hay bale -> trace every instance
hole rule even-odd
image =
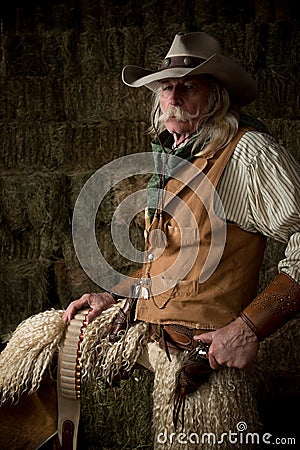
[[[66,206],[66,202],[63,194],[65,183],[65,177],[57,173],[42,173],[37,172],[32,174],[20,174],[16,175],[10,174],[1,177],[1,203],[3,211],[3,219],[11,230],[18,230],[31,229],[39,234],[46,229],[51,230],[55,227],[62,229],[68,220]]]
[[[13,259],[24,258],[41,257],[49,259],[58,250],[69,227],[69,213],[64,193],[65,179],[62,175],[53,173],[45,174],[39,173],[28,175],[7,175],[0,178],[1,192],[0,198],[2,226],[0,232],[0,244],[5,256]]]
[[[65,103],[66,113],[68,120],[83,122],[96,122],[109,121],[113,124],[118,120],[123,119],[127,119],[139,121],[148,120],[150,109],[150,94],[147,90],[130,88],[121,82],[121,71],[116,74],[107,73],[98,75],[95,77],[88,76],[67,80],[65,80]]]
[[[147,34],[145,33],[141,33],[140,27],[135,27],[126,27],[121,30],[124,42],[124,54],[122,64],[124,66],[131,64],[143,65],[144,61],[144,52],[146,44]]]
[[[83,30],[92,33],[96,33],[102,28],[109,28],[111,25],[112,14],[111,9],[107,7],[106,2],[102,0],[98,1],[93,0],[89,0],[81,3],[82,21],[82,26]]]
[[[280,144],[287,148],[296,159],[300,162],[300,122],[296,120],[282,119],[270,119],[265,121],[268,128]]]
[[[218,39],[222,46],[224,54],[228,55],[239,62],[244,66],[246,62],[244,56],[245,49],[244,45],[245,41],[245,33],[240,23],[226,23],[226,24],[217,22],[219,23],[214,23],[203,26],[203,30]]]
[[[102,289],[91,280],[80,265],[77,259],[71,239],[70,238],[69,244],[65,238],[65,240],[62,246],[62,257],[54,260],[51,267],[51,290],[56,296],[57,302],[61,307],[66,308],[70,302],[81,297],[84,293],[93,292],[100,292]]]
[[[254,22],[250,22],[245,25],[245,61],[248,61],[248,66],[255,70],[266,67],[266,55],[267,47],[266,43],[267,39],[267,33],[268,27],[266,23]],[[258,80],[260,78],[254,77]],[[252,75],[255,75],[254,71]]]
[[[1,39],[0,48],[0,77],[5,77],[7,74],[7,49],[6,51],[7,45],[7,36],[5,36],[3,35]],[[1,94],[1,89],[0,92]]]
[[[246,59],[253,68],[252,73],[258,82],[260,94],[255,103],[249,107],[249,111],[257,111],[269,118],[277,118],[281,117],[293,119],[299,115],[299,108],[295,99],[295,93],[298,87],[298,72],[297,68],[298,62],[299,33],[297,24],[291,23],[272,23],[268,24],[264,23],[250,23],[246,25],[246,39],[245,43],[246,53]]]
[[[73,126],[69,132],[73,134],[68,139],[67,145],[70,151],[72,150],[72,159],[65,162],[65,166],[68,162],[68,168],[76,169],[81,171],[85,169],[92,169],[97,170],[113,160],[128,154],[139,152],[144,152],[150,150],[150,140],[148,135],[146,135],[146,123],[131,122],[123,120],[113,122],[102,121],[100,123],[77,126]]]
[[[259,95],[255,102],[247,107],[247,111],[254,114],[258,114],[262,117],[269,119],[274,118],[278,118],[293,119],[298,113],[298,106],[294,101],[294,96],[291,91],[297,89],[297,84],[295,80],[282,73],[279,68],[272,69],[271,67],[266,69],[257,69],[255,77],[258,82]]]
[[[259,291],[263,290],[275,277],[278,273],[278,263],[284,256],[284,252],[286,245],[280,242],[276,241],[272,239],[268,239],[264,256],[263,262],[261,267],[260,276],[259,287]]]
[[[27,169],[31,173],[33,169],[38,170],[44,169],[65,171],[70,173],[76,170],[80,172],[90,170],[96,170],[116,158],[132,153],[150,151],[150,138],[147,134],[148,122],[148,117],[146,122],[142,122],[122,120],[116,121],[98,120],[94,123],[51,122],[41,123],[38,127],[32,122],[25,122],[21,124],[14,122],[0,124],[2,138],[0,146],[0,169]]]
[[[42,55],[42,43],[39,35],[28,31],[27,33],[16,35],[10,37],[7,44],[8,60],[9,60],[8,71],[8,76],[40,76],[42,77],[47,75],[47,71],[45,67]]]
[[[295,22],[277,22],[269,23],[268,27],[266,63],[269,68],[279,67],[282,73],[291,75],[291,77],[297,76],[298,71],[299,53],[299,25]]]
[[[80,34],[78,47],[79,55],[79,59],[83,76],[88,76],[94,79],[94,76],[104,72],[121,73],[123,61],[124,42],[118,28],[111,27],[107,29],[100,29],[96,32],[92,33],[86,31]]]
[[[58,123],[53,126],[52,123],[44,122],[40,122],[38,126],[32,121],[20,123],[17,121],[7,123],[3,123],[1,127],[1,145],[0,150],[1,158],[0,167],[7,169],[27,169],[31,174],[33,169],[37,170],[46,168],[53,169],[59,167],[66,159],[70,160],[70,155],[65,151],[68,147],[65,148],[64,144],[66,129],[66,125],[62,123]]]
[[[139,265],[127,258],[121,255],[113,240],[111,226],[112,217],[119,203],[123,201],[129,194],[139,189],[137,183],[132,180],[127,179],[112,188],[104,197],[94,218],[96,237],[100,251],[104,258],[113,269],[123,274],[129,274],[135,271]],[[63,292],[63,305],[67,298],[65,291],[69,291],[68,298],[80,295],[85,292],[102,290],[103,286],[99,281],[99,285],[90,283],[87,276],[74,257],[74,249],[72,249],[72,243],[65,241],[63,249],[64,261],[56,265],[56,270],[60,271],[61,276],[58,282],[58,288],[59,292]],[[143,230],[144,214],[143,212],[135,218],[129,226],[129,238],[134,248],[143,251],[144,243]],[[85,183],[92,174],[88,173],[74,174],[69,177],[69,183],[70,189],[69,193],[70,205],[73,208],[80,192]],[[76,242],[76,245],[86,249],[87,255],[92,255],[93,251],[89,249],[90,241],[85,239],[86,233],[85,223],[89,218],[89,212],[85,210],[84,217],[85,221],[78,225],[82,227],[81,233],[79,229],[77,236],[81,236],[82,242]],[[88,271],[88,275],[93,274],[98,278],[102,268],[98,266],[95,275],[95,261],[91,260]],[[106,279],[106,285],[111,287],[116,283],[112,274],[112,280]],[[124,233],[124,225],[121,223],[119,236]],[[145,181],[140,179],[140,190],[145,186]],[[67,289],[65,288],[63,278],[65,275]]]
[[[152,416],[152,399],[151,394],[153,386],[153,376],[150,372],[144,371],[135,371],[132,378],[126,382],[122,381],[119,388],[102,389],[100,384],[96,387],[88,383],[84,388],[84,392],[82,400],[81,419],[81,425],[85,432],[85,437],[89,445],[89,449],[98,450],[102,449],[121,448],[125,450],[140,449],[152,449],[153,439],[151,430]]]
[[[195,29],[200,30],[202,30],[204,26],[215,21],[215,12],[216,14],[214,3],[206,0],[200,0],[194,3],[194,13]]]
[[[67,74],[80,74],[80,69],[76,55],[76,49],[78,37],[78,30],[74,29],[64,31],[59,28],[52,28],[41,33],[42,46],[41,50],[42,56],[47,72],[47,76],[54,77],[58,80]]]
[[[49,297],[49,279],[48,275],[50,267],[50,261],[40,258],[11,261],[8,259],[0,258],[0,309],[1,315],[0,324],[1,334],[12,332],[20,322],[32,315],[48,308],[52,306]]]
[[[131,177],[130,177],[123,180],[114,186],[114,191],[116,198],[117,205],[119,205],[129,196],[133,194],[146,189],[147,185],[150,175],[144,175],[142,176],[136,175]],[[143,229],[144,229],[145,225],[145,215],[143,210],[137,214],[133,220],[134,223]],[[131,205],[137,210],[138,210],[138,205]]]

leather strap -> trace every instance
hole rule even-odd
[[[199,346],[199,341],[194,340],[194,336],[200,334],[207,332],[207,330],[190,328],[182,325],[174,324],[156,324],[150,323],[149,330],[149,336],[151,341],[155,341],[159,343],[160,348],[166,350],[168,349],[173,352],[178,352],[179,350],[190,351],[194,349]]]
[[[254,332],[260,340],[264,339],[274,332],[290,319],[294,317],[300,310],[300,286],[296,281],[286,274],[281,271],[263,292],[247,306],[241,314],[241,317]]]
[[[78,429],[80,414],[81,372],[80,366],[81,352],[81,345],[85,329],[88,323],[86,319],[89,310],[87,309],[77,313],[68,326],[64,340],[59,350],[58,361],[57,387],[58,403],[58,435],[60,444],[63,450],[76,450],[77,442]]]
[[[198,66],[206,61],[206,59],[196,57],[188,56],[174,56],[172,57],[168,57],[163,60],[159,68],[160,71],[163,70],[167,69],[180,67],[189,68],[194,68]]]

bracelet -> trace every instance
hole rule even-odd
[[[262,340],[262,336],[261,338],[259,331],[253,322],[242,312],[240,315],[240,317],[248,326],[254,333],[257,337],[260,342]]]

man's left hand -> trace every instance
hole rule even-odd
[[[256,357],[259,346],[258,338],[250,328],[241,318],[237,318],[235,321],[224,327],[212,332],[208,332],[194,337],[195,340],[199,340],[204,343],[210,345],[208,355],[210,365],[213,369],[217,370],[224,366],[242,369],[250,365]]]

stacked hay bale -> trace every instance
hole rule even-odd
[[[71,229],[72,213],[76,199],[85,182],[96,170],[112,160],[131,153],[149,150],[150,139],[147,132],[151,95],[145,90],[132,90],[122,84],[120,75],[123,65],[134,64],[155,69],[162,56],[166,53],[174,34],[179,31],[205,30],[219,38],[227,52],[245,66],[259,82],[260,96],[247,110],[263,119],[273,134],[299,159],[299,105],[295,96],[298,87],[297,58],[299,46],[299,34],[294,7],[287,2],[240,2],[237,9],[234,2],[147,0],[143,1],[75,0],[36,1],[24,2],[16,0],[0,6],[1,29],[0,34],[0,125],[1,131],[0,154],[0,304],[1,312],[0,327],[2,336],[9,334],[20,321],[35,313],[52,307],[61,308],[85,292],[99,290],[78,264],[74,250]],[[84,448],[95,449],[108,447],[151,448],[151,416],[149,412],[151,375],[139,374],[128,383],[112,393],[99,391],[99,397],[89,396],[88,386],[83,406],[83,426],[88,444]],[[127,184],[109,193],[100,209],[97,219],[97,235],[107,260],[116,270],[129,274],[136,266],[117,254],[111,239],[109,226],[114,209],[129,189]],[[276,272],[283,245],[269,241],[261,281],[262,288]],[[142,221],[139,216],[131,226],[134,245],[142,247],[143,240]],[[133,433],[130,425],[132,417],[141,420]],[[130,393],[133,401],[124,406]]]

